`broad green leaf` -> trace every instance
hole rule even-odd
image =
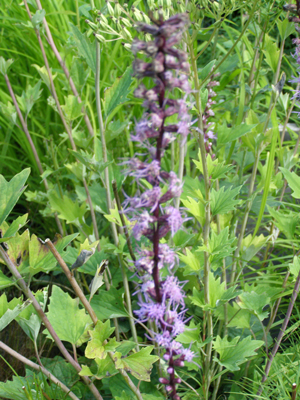
[[[179,259],[183,262],[188,266],[190,271],[193,271],[199,273],[202,268],[203,268],[200,262],[200,257],[199,257],[193,253],[187,248],[185,249],[186,255],[182,254],[183,253],[178,253]]]
[[[43,90],[40,90],[41,83],[40,79],[35,86],[28,85],[28,86],[25,91],[23,91],[21,96],[17,96],[18,102],[22,111],[24,111],[27,117],[30,112],[33,106],[37,101],[40,97]]]
[[[207,247],[203,245],[197,248],[196,252],[208,252],[209,256],[210,264],[215,271],[221,265],[221,261],[225,258],[232,254],[236,247],[231,245],[235,242],[235,237],[230,238],[228,237],[229,233],[229,228],[227,227],[221,230],[219,234],[215,233],[212,229],[211,231]]]
[[[208,174],[212,180],[220,179],[226,176],[227,173],[233,169],[233,166],[229,165],[225,165],[224,166],[225,162],[219,162],[218,159],[212,159],[211,155],[207,153],[206,160],[207,167],[208,171]],[[195,160],[193,160],[198,170],[203,174],[203,167],[201,157],[201,153],[199,149],[198,155],[199,161]]]
[[[229,343],[227,335],[223,339],[218,335],[215,341],[214,341],[213,345],[214,351],[215,349],[220,356],[219,360],[217,357],[212,358],[220,365],[226,368],[231,371],[236,371],[240,370],[239,365],[247,361],[249,357],[256,355],[255,351],[265,343],[259,340],[251,340],[251,335],[240,341],[239,342],[240,337],[234,337]]]
[[[1,317],[5,314],[7,310],[12,310],[18,306],[18,305],[21,306],[22,304],[22,298],[18,298],[14,297],[10,302],[7,301],[7,297],[5,293],[3,293],[0,297],[0,317]]]
[[[289,268],[291,273],[294,277],[296,280],[300,272],[300,265],[299,258],[296,256],[294,256],[293,261],[293,263],[289,263]]]
[[[10,67],[14,61],[15,60],[11,60],[13,59],[5,60],[1,55],[0,60],[0,72],[2,75],[6,75],[8,72]]]
[[[22,227],[27,223],[28,213],[24,215],[17,218],[12,222],[10,226],[5,222],[3,222],[2,226],[1,224],[0,231],[2,234],[0,238],[0,243],[8,241],[10,238],[14,237],[18,230]]]
[[[106,344],[102,343],[113,333],[115,329],[110,327],[110,322],[108,319],[105,323],[98,321],[94,329],[89,331],[89,336],[90,334],[91,339],[88,343],[85,352],[85,357],[93,359],[98,358],[102,359],[106,358],[107,354]]]
[[[6,276],[7,275],[3,275],[5,274],[0,270],[0,291],[6,288],[7,287],[14,285],[14,281]]]
[[[27,396],[22,388],[22,387],[26,386],[27,381],[26,378],[19,376],[13,376],[12,381],[0,382],[0,398],[15,400],[28,400]]]
[[[209,73],[210,73],[214,66],[216,62],[215,58],[214,60],[211,60],[207,65],[203,67],[199,73],[199,79],[203,80],[204,79],[206,78]]]
[[[48,272],[54,269],[57,265],[57,261],[54,256],[46,245],[42,244],[36,236],[32,234],[29,244],[29,265],[28,272],[33,275],[41,271]],[[76,232],[75,234],[67,236],[63,238],[59,235],[56,235],[56,239],[54,242],[55,247],[59,254],[61,254],[66,246],[79,235]],[[25,268],[24,271],[28,271]]]
[[[194,199],[188,196],[187,195],[187,199],[181,199],[182,202],[185,207],[189,213],[193,215],[202,226],[204,225],[205,219],[205,207],[203,202],[194,200]]]
[[[129,316],[124,308],[122,296],[122,292],[115,289],[112,286],[108,292],[100,289],[97,295],[94,295],[91,301],[91,305],[97,316],[99,320],[123,317]]]
[[[153,349],[153,346],[149,346],[144,348],[143,348],[138,352],[131,355],[125,358],[119,358],[115,365],[117,369],[124,369],[135,377],[139,380],[150,382],[150,376],[152,368],[153,363],[154,363],[160,358],[157,356],[150,355]]]
[[[98,290],[104,283],[103,278],[104,270],[102,269],[106,267],[105,266],[107,262],[107,260],[102,260],[104,261],[100,264],[90,285],[90,295],[89,302],[91,302],[91,300],[94,295]]]
[[[96,73],[96,58],[95,43],[91,43],[84,34],[82,34],[78,27],[77,27],[70,23],[70,24],[72,31],[72,38],[73,38],[79,55],[84,58],[86,62],[93,72]]]
[[[193,304],[202,308],[205,310],[213,309],[225,303],[239,295],[242,292],[236,290],[236,286],[230,288],[226,290],[225,287],[225,282],[221,282],[221,277],[215,277],[211,271],[209,274],[209,304],[205,304],[204,294],[204,290],[198,291],[195,287],[193,290],[193,296],[188,296]]]
[[[266,58],[267,63],[271,68],[274,74],[275,73],[276,73],[277,66],[278,66],[280,50],[278,48],[277,44],[271,39],[269,35],[265,35],[265,44],[263,52]]]
[[[243,293],[239,295],[239,299],[237,303],[238,304],[240,308],[249,310],[251,312],[258,317],[260,321],[262,321],[266,318],[268,317],[269,313],[268,311],[263,311],[263,308],[268,305],[269,305],[270,301],[270,297],[265,293],[261,293],[259,294],[253,291],[249,292],[243,292]]]
[[[19,318],[18,322],[21,327],[27,335],[32,341],[36,342],[37,340],[41,325],[41,320],[36,314],[32,314],[29,319]]]
[[[258,124],[242,124],[235,127],[229,127],[228,128],[226,124],[223,125],[218,127],[218,133],[217,142],[218,146],[221,146],[231,142],[239,138],[252,131],[257,125]]]
[[[132,80],[132,76],[133,72],[132,67],[127,67],[127,68],[122,77],[116,79],[112,87],[108,88],[104,93],[104,106],[107,117],[118,105],[123,103],[128,100],[126,96],[129,94],[130,90],[129,90]]]
[[[300,218],[299,214],[292,211],[285,212],[274,210],[272,207],[268,207],[268,210],[271,215],[274,219],[275,224],[278,229],[285,234],[286,238],[291,240],[294,239],[295,232],[297,227],[298,227]]]
[[[180,334],[176,337],[176,341],[177,341],[184,344],[190,344],[199,340],[200,336],[201,329],[201,325],[199,324],[196,325],[194,321],[192,320],[189,325],[189,326],[185,328],[184,332]]]
[[[16,175],[8,182],[6,180],[1,174],[0,177],[0,226],[2,224],[10,213],[25,189],[25,183],[29,176],[30,172],[30,168],[23,169],[23,171]]]
[[[286,18],[282,20],[278,19],[277,18],[276,23],[281,39],[281,40],[285,40],[288,37],[293,33],[295,32],[295,23],[293,22],[291,22]]]
[[[80,299],[73,299],[59,287],[54,285],[52,290],[52,294],[50,298],[50,303],[48,307],[49,311],[46,313],[49,320],[54,329],[61,340],[66,341],[75,345],[78,340],[84,332],[86,325],[90,323],[91,319],[84,309],[80,309],[78,303]],[[50,339],[51,337],[48,331],[44,329],[44,332]]]
[[[44,18],[46,14],[46,12],[43,8],[42,10],[37,10],[34,15],[32,15],[31,23],[32,22],[34,28],[38,29],[40,24],[42,23]]]
[[[73,95],[68,95],[65,99],[65,104],[61,106],[66,118],[69,123],[80,117],[82,114],[82,104],[79,103],[77,97]]]
[[[121,397],[117,396],[116,395],[115,400],[134,400],[135,398],[135,396],[133,395],[131,395],[127,393],[124,390],[121,395]],[[143,400],[145,399],[143,395]]]
[[[234,301],[232,305],[228,303],[227,306],[227,311],[228,327],[235,327],[243,329],[246,328],[250,329],[250,323],[251,315],[250,311],[245,309],[241,309]],[[224,321],[225,317],[224,316],[224,305],[221,305],[214,310],[214,315],[219,319]]]
[[[65,195],[61,198],[53,191],[48,193],[48,197],[51,205],[52,210],[58,212],[60,218],[66,220],[67,223],[78,222],[84,215],[86,211],[86,204],[84,203],[79,207],[77,200],[75,202],[69,197]]]
[[[27,307],[31,304],[31,300],[26,300],[22,305],[18,304],[15,308],[11,309],[7,309],[7,311],[1,316],[0,321],[0,331],[1,331],[11,322]]]
[[[233,189],[232,190],[230,186],[225,192],[225,190],[224,186],[217,191],[214,189],[211,190],[211,211],[213,216],[219,214],[224,214],[229,212],[235,209],[235,206],[239,204],[241,200],[234,200],[234,197],[236,197],[240,191],[241,187],[237,187]]]
[[[243,238],[242,242],[241,251],[241,259],[244,261],[250,261],[257,253],[267,242],[269,240],[270,236],[265,237],[262,233],[260,236],[255,236],[254,239],[250,233],[247,237]]]
[[[49,77],[48,72],[45,66],[43,66],[41,67],[36,64],[32,64],[32,65],[38,72],[42,80],[46,85],[49,89],[51,93],[51,88],[50,81]],[[50,67],[50,71],[52,79],[53,80],[56,78],[57,74],[52,74],[52,70]]]
[[[281,167],[279,167],[288,183],[289,187],[293,190],[292,196],[297,199],[300,199],[300,177],[294,172],[292,172],[285,168]]]

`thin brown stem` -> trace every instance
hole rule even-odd
[[[78,373],[81,371],[81,367],[73,358],[67,350],[58,336],[40,305],[31,291],[23,279],[17,268],[8,256],[2,247],[0,245],[0,253],[4,261],[11,273],[18,282],[19,286],[27,298],[31,300],[33,306],[58,347],[62,354],[65,358],[74,368]],[[82,375],[82,379],[89,388],[97,400],[104,400],[100,394],[95,386],[88,377]]]
[[[44,16],[43,21],[47,38],[47,40],[59,63],[64,72],[67,79],[70,85],[72,91],[74,95],[77,99],[81,105],[82,101],[71,76],[69,71],[58,50],[53,39],[51,32],[48,25],[45,17]],[[83,105],[82,111],[86,125],[91,136],[94,136],[94,131],[84,106]],[[42,10],[42,6],[40,0],[36,0],[38,10]],[[31,19],[31,14],[27,5],[26,9],[30,19]],[[26,0],[24,2],[26,7]]]
[[[75,400],[79,400],[79,398],[72,392],[70,390],[67,386],[60,381],[45,368],[44,367],[33,362],[12,349],[1,341],[0,342],[0,348],[2,349],[9,354],[20,361],[24,364],[37,371],[40,371],[49,379],[56,385],[60,387],[71,399]]]

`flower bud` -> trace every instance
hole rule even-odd
[[[112,6],[108,0],[106,0],[107,9],[109,14],[112,16],[114,16],[114,10]]]
[[[159,378],[160,383],[164,384],[165,385],[169,384],[169,380],[163,377]]]
[[[104,37],[102,35],[98,34],[94,34],[95,38],[101,43],[105,43],[106,41]]]

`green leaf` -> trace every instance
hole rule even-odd
[[[33,16],[32,14],[32,18],[31,21],[34,28],[38,29],[40,24],[42,23],[44,18],[46,14],[46,11],[42,9],[43,10],[37,10]]]
[[[79,103],[77,97],[73,95],[68,95],[65,99],[65,104],[60,106],[64,112],[66,118],[69,123],[83,115],[82,111],[82,104]]]
[[[11,59],[10,59],[6,61],[1,55],[0,60],[0,72],[3,76],[4,75],[8,74],[9,69],[12,64],[15,61]]]
[[[210,176],[212,180],[220,179],[226,176],[227,173],[233,169],[233,166],[229,165],[225,165],[224,166],[225,162],[220,163],[217,158],[213,160],[210,154],[207,154],[206,158],[206,162],[208,171],[208,175]],[[201,153],[199,149],[198,155],[199,161],[195,160],[193,160],[198,170],[203,174],[203,167],[201,159]]]
[[[295,256],[294,255],[293,262],[294,263],[289,263],[289,265],[290,273],[297,279],[298,276],[300,272],[300,264],[299,257]]]
[[[132,76],[133,72],[132,67],[127,67],[127,68],[122,77],[116,79],[112,87],[108,88],[104,93],[104,104],[105,112],[107,116],[119,105],[123,103],[128,100],[126,96],[129,94],[130,90],[129,90],[132,80]]]
[[[247,328],[248,330],[250,327],[250,323],[251,315],[250,311],[245,309],[241,309],[234,301],[233,305],[229,304],[227,304],[227,309],[228,327],[235,327],[243,329]],[[224,313],[224,307],[225,306],[221,305],[214,310],[214,315],[218,318],[224,321],[225,318]]]
[[[127,317],[128,315],[125,309],[123,304],[122,293],[116,289],[112,287],[108,292],[100,289],[97,295],[94,295],[91,301],[91,305],[97,316],[99,320],[109,319],[112,318]]]
[[[2,290],[6,288],[7,287],[14,285],[14,281],[6,276],[7,275],[3,275],[5,274],[0,270],[0,290]]]
[[[266,58],[265,59],[267,63],[271,68],[274,74],[275,72],[276,74],[277,66],[278,66],[280,50],[278,48],[277,44],[271,39],[269,35],[265,35],[265,44],[263,52]]]
[[[221,146],[231,142],[239,138],[252,131],[257,125],[258,124],[241,124],[233,128],[232,127],[228,127],[226,126],[228,125],[224,124],[218,128],[218,135],[217,142],[218,146]]]
[[[240,191],[241,187],[237,187],[233,189],[232,190],[230,186],[226,192],[224,186],[217,191],[214,189],[211,190],[211,211],[213,216],[219,214],[224,214],[229,212],[235,209],[235,206],[240,203],[240,200],[234,200],[234,197],[236,197]]]
[[[292,211],[285,212],[279,211],[277,211],[270,207],[268,207],[268,210],[271,215],[274,219],[275,224],[278,229],[285,234],[286,238],[291,240],[294,239],[295,231],[299,224],[299,220],[300,218],[299,214]]]
[[[32,341],[36,342],[37,340],[41,325],[41,320],[36,314],[32,314],[29,319],[21,318],[18,321],[19,324],[24,331],[27,335]]]
[[[200,271],[203,267],[201,267],[201,263],[199,257],[195,254],[191,252],[188,248],[185,249],[186,255],[179,253],[178,252],[179,259],[185,263],[189,268],[190,271],[193,271],[199,273]]]
[[[263,308],[268,305],[269,305],[270,301],[270,297],[265,293],[261,293],[259,294],[253,291],[249,292],[243,292],[243,293],[239,295],[239,301],[236,303],[238,304],[240,308],[249,310],[251,312],[258,317],[260,321],[262,321],[266,318],[268,317],[269,313],[268,311],[263,312]]]
[[[32,65],[38,72],[42,80],[46,85],[49,89],[51,91],[50,79],[49,78],[48,72],[45,66],[40,67],[40,66],[36,64],[32,64]],[[57,74],[52,74],[52,70],[50,67],[50,73],[53,81],[56,78]]]
[[[262,233],[260,236],[251,237],[253,236],[250,233],[247,237],[243,238],[242,243],[241,249],[240,256],[243,261],[250,261],[257,253],[267,242],[269,240],[270,236],[265,237]]]
[[[81,32],[77,27],[70,23],[70,24],[72,31],[72,37],[74,40],[76,44],[76,48],[77,50],[79,55],[84,58],[86,62],[93,72],[96,73],[96,58],[95,43],[91,43],[84,34],[81,33]]]
[[[204,290],[199,291],[195,288],[193,288],[193,296],[189,296],[189,297],[193,304],[202,308],[205,310],[213,309],[225,303],[239,295],[242,291],[237,291],[235,286],[226,290],[225,287],[225,282],[221,282],[221,277],[215,277],[211,271],[209,274],[209,304],[205,304],[204,294]]]
[[[0,331],[1,331],[11,322],[27,307],[31,304],[31,300],[27,300],[22,304],[21,305],[19,304],[13,309],[7,309],[7,310],[2,316],[0,319]]]
[[[42,244],[36,236],[32,234],[29,244],[29,265],[28,272],[33,275],[41,271],[48,272],[54,269],[57,265],[57,261],[54,256],[46,245]],[[67,236],[63,238],[59,235],[55,235],[57,240],[54,243],[55,247],[59,254],[61,254],[66,246],[79,235],[76,232],[75,234]]]
[[[150,382],[150,376],[152,368],[153,363],[154,363],[160,358],[157,356],[150,355],[153,349],[153,346],[149,346],[145,348],[143,348],[138,352],[133,354],[125,358],[120,358],[116,361],[115,365],[117,369],[124,369],[135,377],[139,380]]]
[[[11,238],[14,237],[18,230],[22,227],[27,223],[28,214],[24,214],[26,215],[20,216],[12,222],[10,226],[4,222],[0,227],[0,231],[2,234],[0,238],[0,243],[5,242]]]
[[[207,76],[212,70],[216,62],[215,58],[214,60],[211,60],[206,66],[202,68],[199,74],[199,79],[202,80],[206,78]]]
[[[98,358],[102,359],[106,358],[107,354],[106,345],[102,343],[111,336],[110,335],[114,332],[115,328],[110,328],[110,322],[108,319],[105,323],[98,321],[94,329],[88,332],[91,338],[91,341],[89,341],[85,351],[85,356],[91,359]]]
[[[293,33],[295,32],[295,23],[293,22],[291,22],[286,18],[282,20],[278,19],[276,20],[276,24],[278,28],[279,33],[282,41],[283,40],[284,40]]]
[[[121,397],[117,396],[116,395],[115,400],[134,400],[135,398],[135,396],[133,395],[131,395],[127,393],[124,390],[121,395]],[[143,398],[144,400],[144,397]]]
[[[90,323],[91,319],[84,309],[80,309],[78,303],[80,299],[72,299],[69,294],[66,293],[57,286],[53,285],[52,294],[50,298],[50,303],[48,307],[49,311],[46,313],[50,322],[60,339],[66,341],[75,345],[78,340],[84,332],[86,325]],[[50,339],[51,337],[48,331],[44,329],[44,332]]]
[[[5,179],[1,174],[0,177],[0,226],[2,224],[10,213],[25,189],[25,183],[29,176],[30,172],[30,168],[23,169],[23,171],[16,175],[8,182]]]
[[[227,226],[225,229],[221,230],[219,234],[215,233],[212,229],[211,231],[207,247],[203,245],[203,246],[198,247],[196,251],[204,253],[204,252],[208,252],[210,256],[209,255],[210,264],[214,270],[218,268],[221,264],[222,260],[232,254],[236,247],[231,245],[235,242],[235,237],[230,238],[228,237],[229,233],[229,229]]]
[[[180,334],[176,337],[176,341],[177,341],[184,344],[190,344],[199,340],[200,336],[201,329],[201,325],[199,324],[196,325],[194,321],[192,320],[190,323],[189,327],[185,327],[185,328],[184,332]]]
[[[292,172],[285,168],[281,167],[279,169],[281,170],[284,176],[287,181],[289,186],[293,191],[292,196],[297,199],[300,199],[300,178],[296,173]]]
[[[228,341],[228,335],[223,338],[217,336],[216,340],[212,343],[215,350],[219,353],[220,357],[219,359],[215,357],[213,359],[220,365],[226,368],[231,371],[236,371],[240,370],[239,365],[247,361],[247,358],[256,355],[255,351],[265,343],[259,340],[251,340],[251,335],[240,341],[239,342],[240,337],[236,337],[231,340],[231,342]]]
[[[61,198],[57,195],[55,191],[53,191],[48,193],[48,197],[51,205],[51,209],[59,213],[59,218],[66,220],[67,224],[72,223],[78,222],[84,215],[86,211],[86,205],[84,202],[80,207],[78,204],[77,199],[74,203],[71,198],[65,195]]]

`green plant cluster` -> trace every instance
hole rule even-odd
[[[10,0],[1,5],[0,113],[0,398],[16,400],[78,399],[152,400],[169,398],[158,378],[166,375],[167,365],[162,357],[165,350],[154,345],[150,335],[156,327],[136,322],[134,310],[138,309],[136,292],[138,279],[134,273],[135,241],[131,233],[133,224],[120,209],[125,193],[133,197],[137,189],[135,181],[123,173],[122,162],[138,153],[139,149],[130,139],[136,120],[140,120],[142,100],[132,94],[138,83],[133,75],[131,45],[139,22],[151,23],[150,19],[188,12],[191,23],[180,46],[188,55],[192,93],[189,99],[193,123],[186,143],[173,142],[163,160],[163,169],[177,173],[183,183],[183,194],[174,206],[183,207],[188,217],[182,229],[167,239],[178,255],[177,277],[184,282],[188,327],[176,340],[195,353],[194,361],[176,372],[181,379],[177,394],[184,400],[296,399],[300,383],[299,326],[300,251],[298,247],[300,194],[298,106],[294,96],[297,84],[290,80],[299,74],[293,41],[299,35],[295,21],[288,20],[296,6],[284,9],[282,0],[217,1],[203,0],[130,0],[52,1],[26,0],[21,3]],[[206,121],[217,138],[205,142]],[[215,95],[211,104],[209,86],[213,82]],[[29,341],[29,350],[20,346],[26,337]],[[173,98],[183,97],[178,89]],[[23,338],[16,339],[14,331]]]

